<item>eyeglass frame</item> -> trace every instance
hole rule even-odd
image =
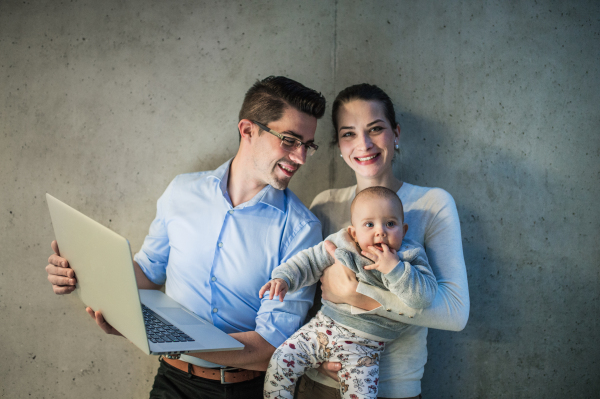
[[[290,136],[286,136],[280,133],[269,128],[265,125],[259,122],[252,120],[253,123],[263,130],[277,137],[281,140],[281,147],[288,152],[292,152],[304,145],[307,151],[307,156],[311,156],[318,150],[319,146],[313,142],[311,143],[307,143],[303,142],[297,138]],[[295,141],[294,142],[293,148],[286,148],[283,143],[286,139]]]

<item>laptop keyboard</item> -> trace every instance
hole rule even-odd
[[[142,308],[146,330],[148,338],[151,342],[156,343],[185,342],[191,342],[195,340],[167,321],[158,315],[142,303]]]

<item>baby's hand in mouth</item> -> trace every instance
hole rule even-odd
[[[397,265],[399,261],[399,256],[397,255],[397,251],[391,248],[385,243],[374,243],[368,247],[366,251],[362,251],[361,254],[374,262],[372,265],[363,266],[365,270],[377,270],[384,274],[386,274],[393,270]]]

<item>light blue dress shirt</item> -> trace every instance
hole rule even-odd
[[[308,287],[285,297],[285,301],[260,299],[257,292],[269,280],[273,269],[299,251],[315,245],[322,240],[321,226],[318,220],[289,189],[281,191],[268,185],[246,203],[233,207],[227,191],[227,183],[231,159],[216,170],[179,175],[170,184],[157,203],[157,213],[142,247],[134,258],[148,278],[156,284],[166,284],[166,294],[198,315],[227,333],[255,331],[276,348],[303,324],[307,312],[313,302],[315,287]]]

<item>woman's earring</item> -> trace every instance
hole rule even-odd
[[[343,158],[343,155],[341,153],[340,156],[341,157]]]
[[[396,139],[395,142],[395,149],[398,150],[399,148],[399,146]]]

